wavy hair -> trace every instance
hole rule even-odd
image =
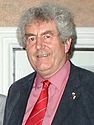
[[[17,30],[17,36],[19,44],[20,44],[24,49],[26,45],[25,34],[25,28],[27,24],[28,26],[28,24],[33,22],[34,21],[49,21],[53,20],[55,22],[61,41],[66,42],[70,37],[72,40],[72,46],[69,53],[70,55],[74,44],[76,41],[77,37],[76,30],[74,22],[72,13],[66,8],[65,8],[58,4],[51,4],[45,3],[47,4],[43,4],[38,6],[39,5],[30,8],[23,14],[20,20]]]

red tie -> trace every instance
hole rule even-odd
[[[43,83],[43,87],[39,97],[30,115],[28,119],[27,120],[25,125],[42,125],[43,119],[44,118],[47,107],[48,99],[48,88],[50,84],[51,83],[47,80],[46,79]]]

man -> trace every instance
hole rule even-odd
[[[0,125],[3,125],[3,121],[4,111],[5,107],[6,97],[5,95],[0,94]]]
[[[4,125],[93,125],[94,123],[94,73],[80,68],[73,65],[70,61],[72,54],[72,49],[73,45],[76,41],[77,36],[76,35],[75,25],[73,21],[73,18],[70,12],[66,9],[58,5],[52,4],[44,4],[39,6],[30,8],[22,17],[17,30],[19,44],[26,50],[29,61],[32,66],[35,70],[35,72],[17,81],[10,87],[7,100],[5,111],[4,121]],[[41,96],[44,90],[45,91],[44,98],[46,99],[42,98]],[[46,87],[43,86],[46,81]],[[44,100],[46,101],[44,105]],[[41,107],[44,106],[44,108]],[[41,97],[41,101],[40,100]]]

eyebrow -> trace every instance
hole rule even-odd
[[[53,35],[54,33],[52,31],[48,30],[49,31],[46,31],[40,35],[50,34]]]
[[[49,30],[44,32],[40,35],[50,34],[52,35],[55,34],[51,31]],[[38,36],[32,33],[26,33],[25,35],[26,37],[33,36]]]
[[[26,37],[33,36],[37,36],[35,34],[31,33],[26,33],[25,35]]]

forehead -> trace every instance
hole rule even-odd
[[[37,34],[38,33],[42,33],[48,31],[58,32],[57,31],[56,25],[54,21],[40,21],[36,22],[38,21],[33,21],[33,22],[28,24],[27,26],[26,24],[25,31],[27,33],[33,33]]]

